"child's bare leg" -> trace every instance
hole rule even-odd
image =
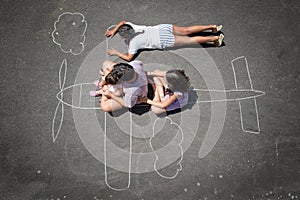
[[[181,36],[175,35],[175,40],[174,45],[177,46],[193,44],[198,44],[210,42],[214,42],[214,41],[218,40],[218,36],[205,36],[207,37],[201,36],[193,36],[195,37]]]
[[[158,77],[154,77],[153,80],[155,84],[155,92],[154,96],[153,101],[160,102],[162,101],[164,96],[164,92],[162,78]],[[164,109],[153,106],[151,106],[151,110],[156,114],[160,114],[166,112],[166,110]]]
[[[120,104],[116,101],[112,99],[108,98],[104,95],[102,95],[100,105],[101,109],[105,112],[112,112],[117,110],[122,109],[122,105]],[[98,93],[100,94],[104,93],[102,92],[109,89],[109,86],[108,85],[104,85],[102,89],[96,92],[100,92]]]
[[[198,33],[206,30],[213,30],[218,26],[216,25],[198,25],[194,26],[182,27],[174,25],[173,26],[173,34],[176,35],[186,35],[186,36],[194,33]]]
[[[165,86],[167,85],[167,84],[164,78],[160,77],[159,78],[159,79],[164,87]]]
[[[114,100],[113,99],[109,99],[105,96],[103,95],[101,99],[100,105],[101,109],[105,112],[111,112],[122,109],[123,107],[123,106]]]
[[[166,112],[166,109],[158,108],[160,107],[151,106],[151,108],[152,112],[158,115]]]
[[[162,81],[160,77],[154,77],[153,79],[155,86],[155,92],[154,96],[153,101],[157,101],[160,102],[164,96],[163,82]]]

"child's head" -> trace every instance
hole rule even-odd
[[[169,85],[169,89],[174,92],[174,91],[187,92],[187,91],[190,86],[190,84],[189,77],[187,77],[184,70],[178,69],[171,69],[173,70],[168,70],[166,73],[166,79]]]
[[[114,64],[113,68],[110,73],[109,72],[105,78],[106,83],[113,85],[126,81],[129,81],[133,79],[135,74],[135,72],[132,66],[126,63],[119,63],[115,65]]]
[[[142,32],[135,32],[135,31],[131,25],[127,24],[123,24],[118,30],[118,32],[121,37],[121,38],[125,39],[125,44],[128,45],[129,45],[130,40],[134,38],[136,36],[140,34],[143,34],[144,33],[144,29]]]
[[[118,30],[119,35],[123,38],[126,39],[130,39],[134,37],[135,36],[135,32],[132,26],[128,24],[123,24]]]

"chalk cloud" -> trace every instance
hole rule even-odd
[[[52,33],[52,39],[55,44],[59,46],[62,52],[66,53],[70,53],[74,55],[78,55],[82,53],[84,51],[85,35],[87,27],[87,23],[85,19],[84,15],[78,12],[70,13],[72,12],[67,12],[60,14],[57,20],[54,24],[54,29]]]

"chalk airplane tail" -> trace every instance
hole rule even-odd
[[[259,120],[258,109],[255,95],[254,97],[246,100],[240,101],[238,101],[239,105],[240,117],[241,123],[241,127],[243,131],[248,133],[259,134],[260,132],[260,125]],[[240,90],[247,89],[253,90],[252,80],[250,74],[247,60],[245,56],[241,56],[236,58],[231,61],[232,71],[233,69],[234,81],[236,89],[236,90]],[[247,110],[248,112],[244,112],[242,111]]]

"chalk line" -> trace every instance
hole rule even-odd
[[[265,95],[265,92],[259,90],[247,89],[236,89],[226,90],[208,89],[188,89],[191,91],[200,91],[212,93],[215,92],[225,93],[236,92],[253,92],[258,93],[252,96],[243,97],[239,98],[227,99],[228,98],[222,99],[217,99],[203,100],[199,100],[195,102],[190,102],[187,104],[200,103],[205,103],[222,102],[240,101],[241,101],[245,100],[250,99],[264,95]]]
[[[109,46],[108,39],[110,38],[106,37],[106,58],[107,60],[109,56],[107,53],[108,49],[109,51]],[[108,27],[107,30],[107,31],[113,28],[114,27],[116,27],[116,25],[112,25]],[[109,37],[111,38],[114,36]]]
[[[55,142],[60,132],[62,126],[64,113],[64,104],[60,101],[59,101],[56,107],[54,115],[52,122],[52,136],[53,142]],[[62,91],[64,87],[66,79],[67,67],[67,61],[68,60],[64,59],[61,64],[59,71],[59,83],[60,91]],[[61,116],[58,128],[56,132],[55,131],[55,122],[58,110],[61,105]],[[63,92],[60,93],[60,98],[63,99]],[[63,79],[61,74],[63,69],[64,67],[64,72]]]
[[[80,86],[79,100],[78,104],[79,106],[80,107],[81,107],[81,103],[82,93],[82,83]]]

